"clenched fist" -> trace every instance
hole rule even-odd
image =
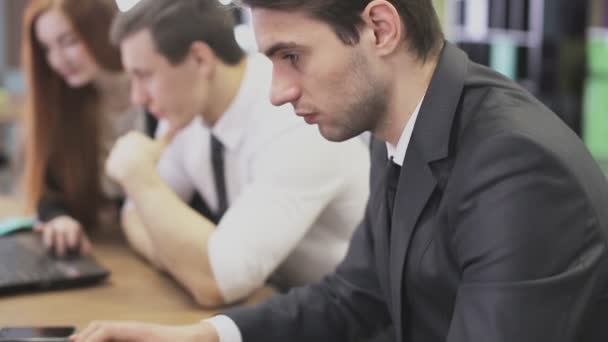
[[[147,175],[156,172],[156,165],[164,148],[172,138],[175,133],[169,132],[160,139],[154,140],[141,133],[133,130],[117,140],[109,155],[105,165],[106,173],[113,179],[124,187],[143,181],[145,181]]]

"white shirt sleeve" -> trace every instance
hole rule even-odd
[[[238,327],[234,322],[234,321],[227,316],[223,315],[218,315],[202,321],[212,325],[216,330],[218,334],[220,342],[243,342],[242,336],[240,331]]]
[[[343,186],[348,165],[344,160],[345,149],[322,139],[313,127],[302,126],[280,136],[267,146],[263,147],[252,162],[253,172],[253,179],[233,202],[209,240],[208,249],[210,263],[217,283],[225,301],[229,303],[244,298],[257,288],[261,287],[267,279],[295,248]]]

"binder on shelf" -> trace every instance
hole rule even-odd
[[[530,53],[529,48],[522,46],[518,46],[516,51],[518,64],[516,66],[516,79],[519,80],[525,79],[531,81],[532,81],[530,73],[530,66],[529,55]],[[538,65],[534,67],[540,68],[542,66]],[[529,86],[527,89],[531,89]]]
[[[445,24],[446,20],[445,13],[445,1],[443,0],[433,0],[432,2],[434,7],[436,11],[440,22],[444,31],[445,33],[447,28],[448,29]]]
[[[601,6],[602,4],[603,9],[602,13],[603,13],[602,27],[607,28],[608,28],[608,0],[603,0]]]
[[[489,62],[489,66],[493,69],[514,80],[517,78],[517,46],[513,40],[507,35],[499,35],[494,38],[491,44]]]
[[[466,18],[465,29],[467,36],[474,40],[481,41],[487,39],[488,33],[488,0],[466,0]]]
[[[594,157],[603,160],[608,160],[608,77],[592,77],[587,80],[586,84],[584,97],[583,136],[585,142]]]
[[[508,4],[509,6],[508,0],[489,0],[489,27],[497,29],[508,29]]]
[[[529,12],[529,0],[509,0],[509,19],[508,28],[513,30],[526,31],[528,30]]]
[[[543,1],[543,13],[540,14],[543,16],[543,26],[542,28],[544,39],[550,41],[559,41],[559,40],[563,33],[561,25],[561,16],[563,12],[561,9],[561,1]]]
[[[591,0],[589,6],[589,21],[591,27],[601,27],[605,21],[603,17],[605,17],[604,10],[605,6],[603,5],[604,0]]]
[[[602,28],[592,28],[588,32],[587,45],[588,70],[592,76],[600,76],[598,75],[608,76],[608,29]]]
[[[457,12],[456,21],[457,26],[464,27],[466,23],[467,19],[466,14],[466,2],[463,0],[456,0],[456,8]]]
[[[475,62],[484,65],[489,65],[489,54],[490,46],[485,43],[460,43],[459,46],[462,50],[466,52],[470,59]]]

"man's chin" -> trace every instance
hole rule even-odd
[[[318,125],[319,133],[327,140],[333,142],[342,142],[351,139],[358,134],[351,134],[345,130],[337,129],[332,129],[326,126]]]
[[[182,130],[189,126],[193,121],[194,117],[193,118],[184,120],[171,120],[171,118],[167,118],[163,121],[166,121],[171,129],[177,132]]]

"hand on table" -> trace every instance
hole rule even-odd
[[[219,342],[219,338],[215,329],[210,323],[199,323],[191,325],[181,326],[170,326],[132,322],[93,322],[79,333],[70,338],[70,342],[154,342],[169,341],[192,342]]]
[[[70,251],[76,251],[82,255],[89,255],[92,251],[92,245],[85,233],[81,224],[73,218],[66,215],[61,215],[49,221],[37,223],[34,227],[34,230],[42,234],[44,244],[46,248],[53,251],[58,257],[63,257]]]

